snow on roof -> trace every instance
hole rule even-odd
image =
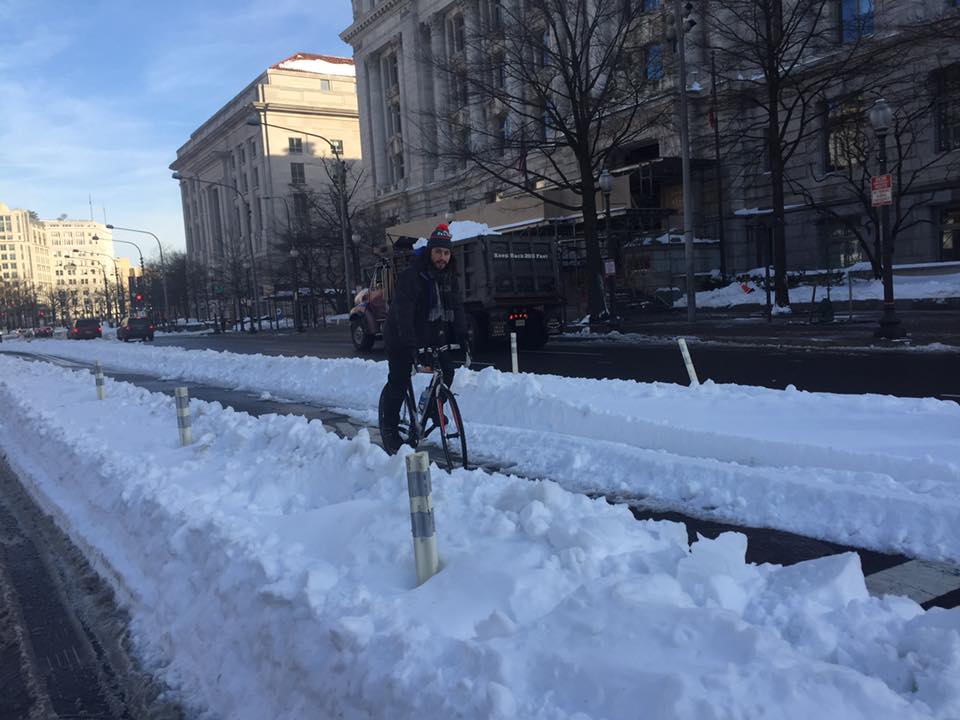
[[[460,241],[479,236],[490,235],[499,235],[500,233],[493,230],[485,224],[467,220],[450,222],[448,226],[452,237],[453,242]],[[426,238],[421,237],[413,247],[418,248],[426,245]]]
[[[346,76],[355,77],[355,67],[353,59],[335,56],[321,55],[300,52],[293,55],[272,66],[274,69],[295,70],[320,74]]]

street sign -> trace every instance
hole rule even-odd
[[[892,175],[890,174],[871,176],[871,199],[873,207],[892,204]]]
[[[612,259],[607,259],[604,261],[605,267],[605,273],[608,277],[616,274],[616,270],[615,261]]]

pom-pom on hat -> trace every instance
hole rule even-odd
[[[451,249],[452,243],[452,236],[446,223],[441,223],[434,229],[429,238],[427,244],[427,249],[438,248]]]

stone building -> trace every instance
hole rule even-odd
[[[115,316],[118,281],[123,286],[124,277],[114,258],[110,229],[95,221],[62,219],[41,221],[28,210],[12,209],[0,202],[0,284],[11,290],[21,308],[21,322],[29,323],[59,321],[83,315],[109,317]],[[27,306],[31,309],[26,314],[22,308]],[[11,302],[10,296],[4,302]]]
[[[889,45],[885,76],[843,77],[830,85],[802,128],[783,119],[788,132],[804,136],[787,165],[787,265],[789,270],[814,270],[859,262],[877,234],[875,212],[862,203],[863,189],[879,170],[868,115],[873,102],[885,92],[897,118],[919,117],[910,128],[901,128],[901,136],[917,138],[899,168],[913,180],[901,188],[896,261],[906,263],[958,260],[955,238],[960,212],[957,167],[960,144],[960,44],[923,31],[924,47],[911,49],[904,60],[897,37],[958,18],[956,2],[923,2],[875,7],[873,0],[824,2],[822,43],[804,59],[812,65],[839,57],[852,42],[878,58]],[[443,218],[478,220],[502,231],[548,234],[569,245],[565,262],[575,285],[582,258],[577,215],[450,163],[432,152],[444,123],[454,122],[456,112],[480,113],[497,111],[458,101],[458,89],[437,68],[437,59],[453,62],[476,51],[463,38],[488,36],[495,47],[498,23],[505,17],[524,17],[526,0],[353,0],[354,22],[340,36],[354,47],[365,167],[373,187],[372,207],[386,219],[392,234],[421,235]],[[720,267],[721,252],[728,275],[750,271],[767,262],[771,190],[762,129],[755,134],[742,129],[757,119],[749,94],[764,91],[751,68],[712,70],[710,48],[721,41],[708,16],[718,4],[690,3],[696,24],[686,38],[695,232],[698,239],[696,269],[702,279]],[[617,239],[620,286],[640,292],[682,280],[684,260],[680,229],[683,209],[677,117],[678,76],[675,50],[665,33],[674,3],[660,0],[638,0],[645,14],[631,59],[646,81],[636,100],[643,113],[666,108],[668,119],[611,153],[610,233]],[[844,163],[860,172],[845,182],[838,162],[854,136],[864,142]],[[851,228],[858,228],[864,243],[851,240]],[[911,89],[923,85],[925,101]]]
[[[189,140],[177,150],[177,158],[170,166],[180,183],[188,260],[207,269],[212,297],[230,294],[232,284],[249,299],[251,254],[254,258],[259,298],[269,297],[282,283],[291,261],[282,241],[299,219],[307,215],[312,196],[328,194],[337,172],[337,153],[355,174],[361,157],[354,67],[352,59],[302,53],[298,53],[270,67],[193,132]],[[238,268],[244,278],[229,277]]]

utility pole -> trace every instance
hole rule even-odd
[[[688,111],[687,106],[687,84],[685,50],[685,34],[697,23],[689,17],[694,5],[689,2],[684,3],[680,0],[674,0],[674,10],[672,15],[668,16],[667,39],[675,40],[678,53],[680,133],[683,197],[683,213],[687,307],[687,321],[693,323],[696,319],[696,298],[694,256],[693,200],[690,172]]]

